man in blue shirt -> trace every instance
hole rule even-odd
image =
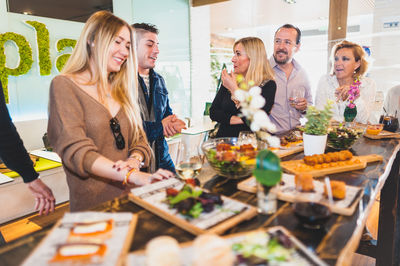
[[[285,24],[276,30],[274,41],[274,50],[273,57],[270,58],[270,63],[275,73],[275,81],[277,85],[275,100],[270,116],[271,121],[276,125],[278,134],[282,133],[294,128],[300,124],[300,118],[305,112],[307,106],[312,104],[312,98],[310,85],[307,75],[303,69],[293,57],[300,47],[301,31],[296,27],[290,24]],[[292,97],[298,92],[300,96],[293,102],[291,107],[289,100],[293,100]]]
[[[153,172],[159,168],[166,169],[175,172],[175,167],[168,151],[168,145],[164,137],[169,137],[181,132],[185,128],[185,123],[173,114],[169,104],[168,93],[164,80],[161,75],[154,71],[155,64],[159,53],[158,44],[158,30],[154,25],[143,23],[137,23],[133,25],[136,35],[136,41],[139,77],[139,103],[141,108],[141,112],[144,123],[144,128],[149,142],[155,154],[155,161],[150,164],[150,171]]]

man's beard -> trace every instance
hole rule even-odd
[[[288,55],[288,54],[283,51],[277,51],[277,53],[279,52],[283,52],[287,55],[286,56],[283,60],[278,60],[274,52],[273,56],[274,58],[276,63],[279,64],[283,64],[281,65],[285,64],[290,61],[290,59]]]

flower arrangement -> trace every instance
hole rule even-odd
[[[347,106],[352,109],[353,108],[357,107],[356,106],[354,102],[360,95],[360,91],[359,86],[362,84],[357,76],[351,85],[350,86],[350,90],[349,88],[348,95],[349,95],[347,101],[348,99],[348,104]]]
[[[276,127],[270,120],[267,114],[262,108],[265,104],[265,100],[261,94],[261,88],[257,86],[254,86],[254,82],[245,83],[243,76],[239,75],[237,77],[237,81],[239,85],[239,89],[236,90],[234,94],[235,98],[239,103],[241,107],[241,116],[246,118],[249,123],[249,126],[252,131],[256,133],[257,136],[260,140],[265,141],[272,147],[280,147],[280,140],[276,137],[269,134],[276,132]]]

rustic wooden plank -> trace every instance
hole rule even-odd
[[[363,169],[366,167],[368,162],[382,161],[383,157],[379,155],[375,154],[369,154],[371,155],[355,156],[349,161],[352,163],[345,163],[345,165],[339,166],[329,166],[325,168],[317,169],[313,167],[307,167],[303,160],[294,160],[281,162],[281,166],[286,172],[296,174],[305,173],[309,173],[314,177],[318,177],[336,173],[339,173],[356,170]],[[359,160],[359,163],[354,161]],[[303,167],[303,169],[301,170],[298,169]]]
[[[44,215],[40,216],[36,213],[25,218],[17,220],[17,221],[6,224],[0,227],[0,231],[4,238],[5,242],[9,242],[24,236],[40,230],[48,226],[53,224],[63,216],[65,212],[69,211],[69,201],[56,206],[55,211],[45,216]]]

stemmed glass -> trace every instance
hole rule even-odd
[[[181,142],[178,149],[176,171],[178,176],[182,179],[187,179],[196,178],[200,172],[203,164],[204,159],[204,155],[201,154],[200,148],[196,145],[190,145],[190,143]]]
[[[305,88],[303,87],[298,87],[290,92],[289,99],[289,103],[292,108],[291,107],[290,112],[293,115],[295,115],[294,109],[295,110],[297,111],[297,109],[295,109],[295,105],[300,101],[300,99],[304,98],[305,94]]]
[[[242,131],[239,133],[237,145],[240,146],[246,144],[251,144],[255,149],[257,146],[257,140],[256,135],[254,132],[250,131]]]

